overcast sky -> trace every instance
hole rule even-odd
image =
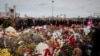
[[[69,17],[78,17],[79,16],[84,17],[89,16],[94,14],[92,13],[100,13],[100,0],[54,0],[54,16],[61,14],[66,14],[68,18]],[[7,3],[9,7],[13,7],[11,6],[16,5],[16,9],[17,8],[16,10],[21,14],[22,17],[24,14],[28,14],[26,15],[34,17],[38,17],[47,16],[45,17],[50,16],[52,16],[52,2],[51,1],[53,0],[0,0],[0,11],[5,11],[5,7],[4,7],[6,3]]]

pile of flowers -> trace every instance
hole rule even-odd
[[[56,26],[49,26],[45,29],[42,28],[44,27],[34,28],[29,29],[25,29],[22,31],[16,31],[13,27],[9,27],[5,29],[5,31],[1,31],[0,38],[0,52],[2,52],[1,49],[4,49],[4,46],[7,50],[6,51],[7,51],[9,55],[9,56],[13,55],[11,56],[20,56],[25,55],[23,56],[27,55],[32,56],[38,55],[43,56],[53,55],[51,56],[72,56],[75,44],[78,42],[78,43],[81,42],[81,43],[85,41],[84,40],[88,42],[88,43],[91,42],[91,38],[89,37],[82,38],[82,36],[80,36],[74,32],[78,29],[72,28],[74,27],[70,28],[66,27],[66,26],[62,28],[59,28],[59,26],[56,30],[55,27]],[[41,50],[38,49],[41,48]],[[8,50],[10,51],[8,52],[7,49]],[[79,28],[78,30],[80,30]],[[4,32],[4,33],[2,33],[2,32]],[[79,36],[76,36],[77,35]]]

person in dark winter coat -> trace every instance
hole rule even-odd
[[[93,44],[91,56],[100,56],[100,44],[99,46],[100,40],[100,21],[98,24],[98,27],[96,28],[94,34],[93,32],[93,37],[92,38]]]

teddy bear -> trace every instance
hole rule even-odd
[[[12,56],[8,50],[7,48],[2,48],[4,49],[0,49],[0,56]]]
[[[8,36],[13,36],[17,35],[17,33],[15,29],[13,27],[9,26],[9,27],[5,29],[5,34]]]

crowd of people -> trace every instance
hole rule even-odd
[[[70,20],[62,19],[57,19],[47,18],[43,19],[39,18],[35,19],[37,18],[16,18],[12,20],[13,19],[7,18],[9,19],[2,19],[4,18],[0,19],[0,24],[3,24],[4,21],[14,21],[15,23],[13,24],[16,24],[16,29],[19,29],[23,27],[24,28],[29,28],[33,26],[37,26],[50,25],[50,24],[58,26],[61,25],[66,25],[77,24],[81,24],[83,22]],[[6,24],[4,27],[6,28]]]
[[[2,25],[2,29],[0,31],[0,55],[3,56],[21,56],[99,56],[100,48],[98,43],[100,42],[98,38],[100,35],[100,24],[99,22],[100,20],[93,20],[89,19],[88,21],[78,21],[62,19],[31,19],[21,19],[15,18],[17,19],[12,19],[8,18],[10,19],[0,19],[0,25]],[[6,48],[6,51],[1,51],[4,50],[5,50]],[[5,53],[2,53],[3,52]]]

